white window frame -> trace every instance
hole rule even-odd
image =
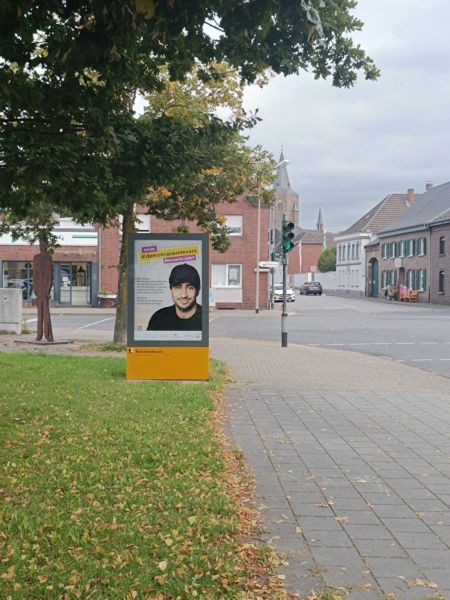
[[[229,231],[228,232],[228,236],[243,236],[243,215],[224,215],[226,220],[225,225]]]
[[[211,266],[211,270],[212,288],[229,288],[238,289],[242,288],[242,264],[234,263],[225,264],[223,263],[213,263]],[[226,283],[224,284],[221,282],[217,283],[217,277],[215,271],[215,267],[225,267],[225,279]],[[230,284],[230,270],[235,268],[239,268],[239,282],[235,284]]]

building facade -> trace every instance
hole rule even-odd
[[[394,221],[408,209],[416,200],[415,189],[409,188],[406,194],[390,194],[345,231],[335,237],[336,247],[336,259],[337,293],[341,295],[363,296],[367,293],[368,283],[368,275],[366,267],[366,262],[365,248],[376,240],[377,232]],[[377,264],[372,261],[371,266],[370,281],[372,281],[372,269],[376,272]]]
[[[62,218],[54,230],[60,241],[53,256],[54,274],[54,283],[51,294],[51,304],[65,306],[98,306],[105,296],[115,297],[118,290],[118,271],[120,254],[121,234],[120,226],[107,228],[88,225],[80,225],[68,218]],[[210,248],[210,278],[209,285],[211,301],[218,308],[256,308],[257,237],[258,208],[251,205],[242,197],[233,204],[217,205],[217,212],[226,216],[226,224],[230,231],[231,247],[222,254]],[[0,238],[0,287],[10,287],[21,288],[24,302],[32,302],[34,296],[32,285],[33,277],[32,266],[33,256],[39,252],[39,247],[5,235]],[[137,229],[142,232],[171,233],[179,223],[158,220],[144,213],[145,208],[138,208]],[[260,207],[260,250],[259,261],[268,261],[269,207]],[[259,306],[262,310],[268,306],[268,270],[259,269]],[[190,230],[194,232],[199,230],[191,225]]]
[[[450,304],[450,295],[445,277],[449,270],[448,243],[450,227],[450,182],[434,187],[428,182],[426,191],[408,211],[388,227],[377,234],[380,240],[379,279],[380,296],[388,285],[404,287],[408,290],[418,291],[418,301],[445,304]]]

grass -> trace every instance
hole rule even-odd
[[[90,598],[96,599],[231,598],[254,597],[248,591],[248,574],[237,550],[239,526],[235,507],[226,491],[224,458],[212,422],[213,404],[210,393],[216,393],[224,374],[219,363],[214,363],[214,377],[208,385],[129,382],[124,381],[124,359],[119,357],[83,357],[0,353],[0,585],[2,597],[15,599]]]

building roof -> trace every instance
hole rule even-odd
[[[435,223],[439,221],[448,218],[450,209],[450,182],[431,188],[419,196],[415,203],[408,209],[408,211],[393,222],[381,230],[380,233],[384,233],[402,230],[424,226],[431,223]]]
[[[322,230],[317,230],[301,229],[301,232],[304,232],[300,242],[303,244],[312,244],[323,245],[324,239],[324,234],[326,237],[326,247],[334,247],[335,245],[334,239],[337,234],[330,232],[325,232]]]
[[[347,235],[360,232],[375,233],[386,228],[394,222],[408,209],[407,194],[393,193],[388,195],[367,213],[342,233],[339,235]],[[421,194],[416,194],[417,199]]]

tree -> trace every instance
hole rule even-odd
[[[319,259],[318,264],[319,271],[323,273],[336,270],[336,247],[330,248],[325,248],[322,253]]]

